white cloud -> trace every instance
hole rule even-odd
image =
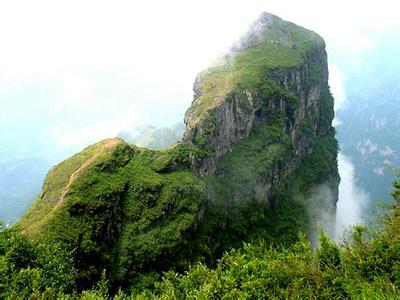
[[[42,117],[54,122],[53,127],[60,128],[65,141],[88,143],[92,140],[90,132],[100,132],[94,136],[102,138],[111,133],[107,129],[99,130],[104,124],[119,117],[122,111],[135,107],[135,111],[142,119],[163,124],[180,121],[186,108],[192,100],[192,86],[195,76],[239,37],[262,11],[268,11],[318,32],[326,39],[328,46],[354,53],[373,46],[375,33],[400,25],[400,20],[397,16],[397,2],[388,0],[376,1],[319,1],[315,0],[293,1],[286,0],[274,1],[260,1],[254,0],[240,1],[222,0],[184,1],[174,0],[126,1],[78,0],[63,1],[45,0],[29,1],[0,1],[0,39],[2,43],[0,55],[0,91],[16,85],[20,91],[40,78],[42,98],[48,104],[50,113]],[[343,78],[334,66],[331,70],[331,83],[337,104],[346,98],[340,84]],[[51,101],[42,82],[52,82]],[[0,100],[3,106],[19,100],[9,97]],[[168,109],[173,109],[179,113],[166,115]]]
[[[142,121],[136,110],[136,107],[130,107],[129,109],[122,111],[115,115],[110,117],[110,118],[95,122],[79,128],[71,128],[70,124],[64,123],[50,129],[49,134],[54,138],[62,145],[67,146],[74,146],[89,143],[94,143],[104,138],[117,136],[120,132],[127,128],[131,128],[138,124]]]
[[[328,1],[307,0],[299,2],[291,1],[274,1],[262,2],[253,0],[247,1],[177,1],[63,1],[5,1],[0,4],[0,35],[2,39],[1,73],[13,74],[17,78],[27,77],[38,72],[63,72],[67,70],[95,69],[99,67],[112,70],[129,67],[147,76],[153,73],[155,65],[160,71],[175,67],[193,70],[191,66],[195,67],[196,72],[207,65],[217,54],[225,49],[240,35],[262,10],[270,11],[304,26],[312,28],[328,39],[330,43],[346,44],[346,49],[371,47],[371,30],[383,30],[400,24],[396,2],[385,0],[379,2],[357,1]]]
[[[344,86],[344,81],[345,79],[344,75],[338,66],[334,64],[330,64],[329,67],[329,83],[333,97],[334,97],[335,109],[336,111],[340,109],[345,105],[346,99],[347,98]]]
[[[338,127],[342,125],[342,121],[340,120],[336,117],[335,117],[332,122],[332,126],[334,127]]]
[[[92,88],[90,80],[86,74],[72,74],[64,73],[61,80],[60,79],[61,96],[55,103],[54,108],[57,112],[65,109],[81,109],[85,101],[90,101],[92,93]]]
[[[354,166],[353,165],[349,158],[340,153],[338,154],[338,165],[341,181],[339,187],[339,200],[337,204],[336,227],[336,236],[337,240],[341,239],[346,229],[357,224],[363,224],[362,214],[363,216],[363,211],[369,200],[368,194],[358,187],[356,182]]]
[[[346,55],[355,55],[359,52],[374,47],[374,39],[375,35],[387,30],[400,26],[400,20],[397,15],[400,8],[398,0],[390,0],[374,1],[370,0],[362,1],[357,0],[353,1],[342,0],[332,1],[309,0],[299,1],[288,1],[269,1],[267,6],[271,7],[271,12],[274,12],[285,18],[317,32],[323,36],[328,44],[328,48],[334,48]]]

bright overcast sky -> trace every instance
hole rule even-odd
[[[188,0],[150,1],[56,1],[23,1],[0,1],[0,104],[4,108],[0,114],[0,145],[7,144],[21,152],[24,144],[15,140],[30,140],[38,145],[46,140],[47,145],[82,146],[100,139],[118,134],[121,130],[142,124],[169,125],[182,120],[184,112],[192,100],[192,86],[195,76],[245,32],[251,22],[255,20],[262,11],[267,11],[320,33],[325,39],[329,47],[348,55],[373,47],[375,35],[400,25],[399,8],[396,1],[298,1],[212,0],[192,1]],[[341,75],[339,70],[334,69],[332,73]]]

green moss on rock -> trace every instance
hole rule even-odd
[[[196,87],[198,94],[191,107],[193,116],[189,121],[188,126],[193,127],[206,116],[206,112],[220,104],[228,94],[235,90],[239,86],[241,90],[246,89],[252,90],[257,89],[265,82],[263,78],[268,70],[273,70],[277,68],[289,68],[301,66],[309,54],[316,50],[324,47],[324,41],[318,34],[289,22],[284,21],[278,17],[268,14],[263,14],[250,30],[239,42],[239,46],[232,49],[232,52],[222,59],[218,61],[217,65],[208,69],[200,74],[198,78],[198,84]],[[310,70],[314,76],[318,76],[318,64],[312,66],[317,70]]]

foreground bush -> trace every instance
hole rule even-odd
[[[162,280],[153,284],[151,280],[144,285],[135,287],[135,290],[119,291],[114,299],[138,299],[159,298],[163,299],[184,298],[200,299],[211,298],[252,298],[280,298],[365,299],[400,298],[400,183],[394,183],[395,190],[392,194],[395,200],[392,208],[379,220],[382,226],[376,227],[355,226],[349,240],[340,245],[334,244],[321,230],[319,247],[314,251],[303,236],[298,242],[288,247],[271,246],[262,241],[251,244],[244,244],[241,249],[234,249],[224,255],[213,268],[200,263],[192,267],[184,274],[179,274],[173,271],[166,272]],[[105,272],[94,290],[76,293],[77,288],[75,282],[77,275],[69,254],[56,245],[34,244],[24,237],[17,235],[11,231],[5,231],[0,234],[0,298],[26,298],[30,296],[45,299],[61,298],[68,299],[109,299],[108,281]]]

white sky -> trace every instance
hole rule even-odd
[[[246,31],[250,23],[255,20],[262,11],[267,11],[320,33],[326,40],[328,47],[345,56],[351,56],[374,46],[374,39],[379,33],[400,25],[399,8],[396,1],[383,0],[379,1],[283,1],[228,0],[176,1],[83,1],[22,1],[0,1],[0,105],[10,108],[0,114],[0,143],[6,143],[1,138],[8,131],[24,132],[29,128],[48,143],[54,143],[60,146],[82,146],[100,139],[118,134],[121,130],[142,124],[168,125],[182,120],[184,112],[192,100],[192,85],[196,75]],[[340,86],[343,75],[337,67],[332,67],[332,75],[337,77],[332,81],[334,93],[341,93]],[[20,118],[18,123],[7,122],[17,111]],[[41,116],[32,121],[31,116],[33,112]],[[346,94],[338,95],[344,101]]]

